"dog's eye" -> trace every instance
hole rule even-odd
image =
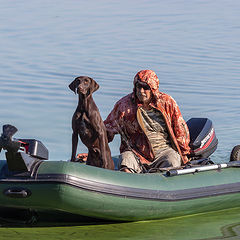
[[[88,80],[84,80],[84,83],[87,84],[88,82]]]

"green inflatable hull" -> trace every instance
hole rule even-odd
[[[59,213],[63,219],[66,214],[73,214],[83,219],[91,218],[103,220],[118,221],[132,221],[160,219],[219,210],[237,207],[240,207],[240,169],[236,167],[227,168],[220,170],[213,170],[178,176],[169,177],[164,173],[138,174],[131,174],[123,172],[108,170],[71,162],[59,161],[39,161],[30,172],[19,174],[9,174],[6,161],[2,160],[0,163],[0,209],[9,209],[29,210],[39,213]]]

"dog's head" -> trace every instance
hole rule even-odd
[[[99,86],[96,82],[96,81],[91,78],[87,76],[80,76],[76,78],[75,78],[73,82],[71,84],[70,82],[69,88],[74,92],[78,94],[82,94],[88,96],[90,95],[97,90],[98,90]]]

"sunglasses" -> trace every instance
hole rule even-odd
[[[137,82],[136,87],[140,89],[143,88],[145,90],[150,90],[150,86],[148,84],[144,83],[138,83]]]

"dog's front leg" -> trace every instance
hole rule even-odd
[[[114,167],[114,164],[111,157],[111,152],[108,144],[106,131],[104,130],[106,129],[102,128],[98,131],[99,136],[100,154],[102,160],[103,168],[112,169],[113,171]]]
[[[72,135],[72,150],[71,161],[73,161],[73,163],[76,159],[76,155],[78,140],[78,134],[77,132],[73,132]]]
[[[98,129],[99,144],[100,150],[100,154],[103,164],[103,168],[107,168],[107,160],[108,160],[106,152],[106,144],[104,130],[102,129]]]

